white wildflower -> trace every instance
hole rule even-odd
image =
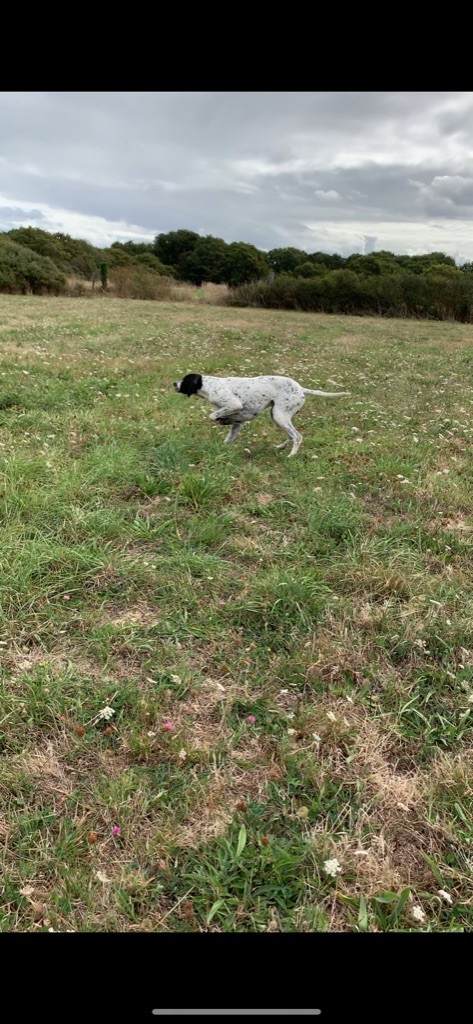
[[[106,705],[97,715],[94,721],[105,720],[110,720],[115,713],[114,709]]]
[[[446,891],[442,889],[438,891],[438,895],[444,900],[451,905],[453,903],[452,896]]]
[[[175,674],[171,674],[170,677],[172,682],[178,684],[181,682],[181,678],[179,675]]]
[[[109,879],[105,873],[99,870],[98,869],[95,874],[97,878],[101,883],[105,884],[110,883],[111,880]]]
[[[292,736],[296,734],[296,730],[294,728],[290,728],[287,730],[287,734],[290,736]]]
[[[34,894],[35,891],[33,887],[29,885],[25,886],[19,890],[21,894],[22,895],[28,898],[29,897]]]
[[[305,806],[301,806],[297,811],[296,813],[298,817],[302,819],[306,819],[307,818],[309,813],[309,809]]]
[[[181,748],[178,754],[179,759],[183,761],[186,760],[187,756],[186,750],[183,748]]]
[[[412,909],[412,916],[416,921],[423,922],[425,921],[425,913],[419,905],[415,905]]]
[[[312,735],[316,743],[319,744],[321,743],[321,737],[315,732],[313,732]]]
[[[328,719],[333,722],[336,722],[337,720],[335,713],[332,711],[328,711],[326,714]]]
[[[332,858],[334,859],[329,859],[324,862],[324,867],[325,871],[329,876],[334,877],[341,872],[342,868],[337,858]]]

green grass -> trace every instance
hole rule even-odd
[[[472,453],[471,326],[103,299],[58,299],[0,296],[0,843],[3,873],[0,928],[6,931],[313,931],[471,931],[473,850]],[[295,460],[275,448],[282,439],[268,417],[255,420],[228,449],[204,402],[174,395],[171,381],[192,370],[222,374],[287,373],[309,387],[350,389],[351,396],[335,401],[309,398],[297,421],[305,441]],[[325,865],[335,859],[340,869],[332,876]]]

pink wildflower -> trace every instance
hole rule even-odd
[[[120,827],[115,825],[115,826],[112,827],[112,834],[116,836],[118,836],[121,834],[121,830]]]
[[[255,723],[255,718],[252,714],[248,715],[246,720],[248,724],[252,725],[253,724]]]
[[[173,723],[170,721],[168,721],[164,723],[162,727],[163,729],[169,731],[173,730]]]

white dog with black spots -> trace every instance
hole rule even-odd
[[[254,418],[268,408],[273,420],[288,437],[278,448],[282,448],[292,441],[290,456],[295,456],[302,442],[302,437],[292,423],[292,418],[303,406],[306,395],[311,395],[330,398],[348,395],[350,392],[327,392],[305,388],[291,378],[283,376],[231,377],[224,378],[202,375],[198,373],[189,373],[181,380],[173,383],[176,391],[189,397],[194,394],[208,401],[215,408],[209,418],[214,422],[231,426],[224,443],[232,442],[243,425]]]

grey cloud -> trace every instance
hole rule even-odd
[[[22,223],[60,221],[65,231],[108,244],[119,223],[121,237],[142,232],[143,237],[182,227],[232,240],[245,240],[265,249],[284,244],[338,251],[337,244],[358,252],[365,236],[384,248],[389,224],[397,246],[410,252],[422,227],[427,247],[431,217],[440,219],[448,251],[458,250],[458,221],[473,213],[473,93],[299,93],[181,93],[76,93],[0,93],[0,199],[4,205],[3,223],[15,219],[5,211],[23,204]]]
[[[420,208],[429,216],[446,216],[450,218],[470,216],[473,214],[473,177],[466,177],[459,175],[435,175],[427,185],[417,185],[418,189],[417,200]]]
[[[31,225],[35,222],[44,220],[44,213],[36,209],[30,209],[26,211],[22,208],[9,207],[0,205],[0,231],[2,229],[2,225],[6,225],[3,230],[10,230],[12,225],[23,224],[26,218]]]

